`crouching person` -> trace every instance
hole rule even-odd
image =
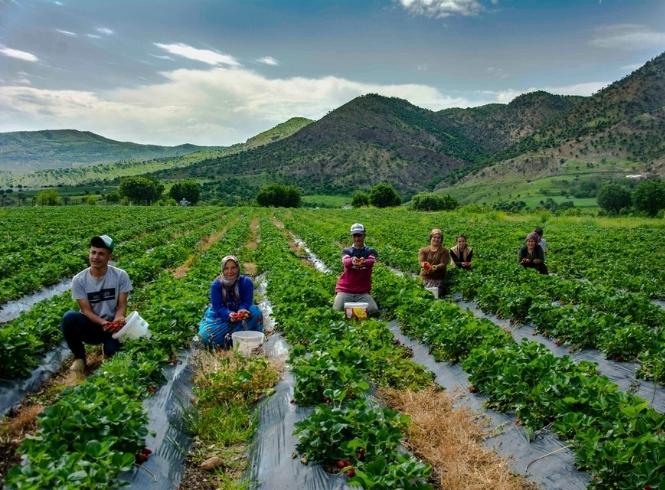
[[[124,325],[129,292],[133,289],[128,275],[125,271],[109,264],[115,243],[108,235],[94,236],[90,241],[89,258],[90,266],[76,275],[72,281],[72,296],[78,303],[80,311],[69,311],[63,317],[61,327],[65,339],[75,358],[70,370],[83,373],[86,367],[86,357],[85,344],[102,344],[104,357],[110,357],[120,348],[120,342],[111,336]]]
[[[353,242],[352,246],[344,249],[342,253],[342,262],[344,269],[336,284],[336,294],[333,305],[334,310],[343,311],[345,302],[364,302],[368,304],[367,313],[371,315],[378,313],[378,306],[370,294],[372,270],[378,256],[376,249],[365,246],[365,228],[361,223],[356,223],[351,226],[350,232]]]
[[[210,292],[210,303],[199,326],[199,336],[207,347],[229,349],[232,344],[232,333],[244,330],[249,330],[263,332],[263,318],[261,310],[253,302],[253,283],[250,277],[240,274],[240,262],[235,256],[229,255],[223,258],[221,264],[221,274],[212,281]]]

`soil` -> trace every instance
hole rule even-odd
[[[201,469],[198,464],[194,463],[189,457],[185,464],[185,470],[181,482],[179,486],[179,490],[216,490],[219,486],[219,480],[212,472]]]
[[[228,226],[208,236],[202,238],[197,249],[197,254],[190,255],[185,262],[172,271],[174,278],[179,279],[185,276],[191,267],[198,254],[202,253],[208,250],[215,242],[219,241],[226,232]]]

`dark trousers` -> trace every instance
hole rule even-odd
[[[85,359],[85,343],[90,344],[103,344],[103,351],[105,356],[110,357],[120,348],[120,342],[112,337],[112,333],[104,331],[102,326],[93,322],[80,312],[70,311],[63,316],[61,327],[68,346],[76,359]]]

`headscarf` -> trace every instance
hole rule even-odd
[[[440,235],[443,239],[443,233],[441,229],[437,228],[433,228],[430,232],[429,237],[431,241],[432,236],[436,234]]]
[[[221,261],[221,270],[220,274],[218,278],[222,285],[222,297],[225,304],[227,300],[228,292],[232,291],[236,299],[240,297],[239,287],[240,269],[240,263],[238,259],[233,255],[228,255],[223,257]],[[238,268],[238,272],[235,278],[228,279],[223,275],[224,268],[228,261],[234,261]]]
[[[528,234],[525,241],[532,240],[534,240],[536,244],[538,244],[540,240],[540,239],[539,235],[536,232],[532,232]]]

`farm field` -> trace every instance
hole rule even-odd
[[[508,414],[525,437],[535,442],[546,433],[560,440],[591,488],[659,488],[665,474],[665,419],[661,405],[622,389],[600,374],[595,363],[556,356],[541,344],[528,340],[515,342],[507,330],[458,306],[462,299],[499,318],[531,325],[536,331],[573,351],[595,350],[615,366],[637,365],[635,383],[650,382],[660,394],[665,384],[665,310],[654,301],[665,299],[665,250],[657,245],[665,234],[663,220],[582,218],[462,212],[420,213],[402,209],[320,209],[75,207],[52,210],[44,208],[0,210],[0,306],[63,280],[86,267],[87,241],[93,234],[108,233],[117,240],[116,263],[128,272],[134,284],[129,310],[138,309],[154,333],[150,340],[133,341],[79,385],[60,391],[46,403],[33,428],[12,446],[2,436],[3,452],[15,464],[0,473],[7,488],[114,488],[120,486],[119,476],[131,470],[149,432],[145,403],[163,383],[162,369],[189,348],[208,299],[208,288],[223,255],[237,253],[247,273],[267,283],[266,295],[272,306],[277,332],[290,345],[290,360],[282,375],[294,376],[293,403],[307,412],[295,427],[297,465],[316,467],[350,485],[366,488],[454,488],[455,482],[445,480],[440,462],[417,444],[418,416],[397,398],[437,392],[436,378],[393,338],[392,327],[426,347],[438,363],[461,367],[487,410]],[[0,377],[6,386],[25,378],[60,341],[59,318],[74,305],[67,292],[34,305],[0,327]],[[350,244],[348,228],[355,221],[366,224],[367,244],[379,250],[372,291],[381,309],[381,318],[349,322],[331,308],[336,278],[341,271],[340,249]],[[233,399],[233,410],[252,412],[256,401],[268,397],[277,375],[264,362],[240,360],[208,361],[206,375],[195,379],[198,409],[208,414]],[[437,301],[410,275],[418,273],[417,252],[434,226],[444,230],[444,244],[451,247],[457,234],[464,233],[474,251],[474,270],[449,272],[450,297]],[[544,226],[548,246],[549,277],[518,267],[516,255],[524,236],[536,226]],[[256,459],[245,457],[242,447],[233,454],[240,462],[218,481],[249,486],[242,475],[266,485]],[[206,444],[249,445],[261,422],[251,415],[233,438]],[[318,271],[296,239],[327,266],[329,272]],[[527,480],[506,480],[504,488],[530,488]],[[205,455],[192,450],[188,464],[199,464]],[[10,426],[18,411],[10,410],[1,427]],[[548,488],[547,480],[534,479],[537,486]],[[192,430],[206,429],[203,417]]]

